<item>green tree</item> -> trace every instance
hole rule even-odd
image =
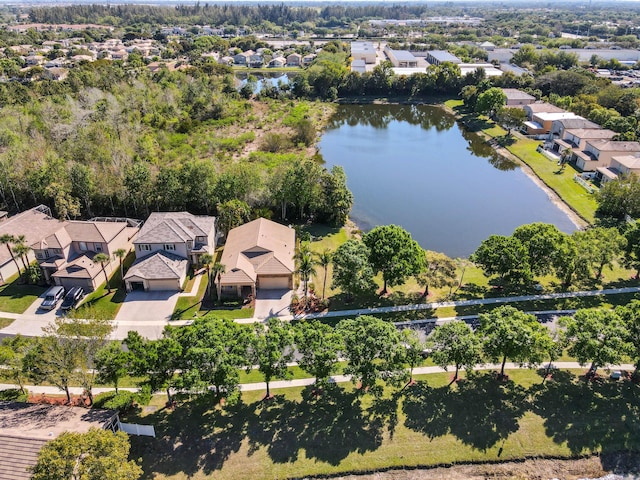
[[[216,394],[231,397],[236,394],[240,380],[239,370],[247,364],[246,351],[250,336],[246,326],[240,325],[231,320],[215,320],[203,318],[198,318],[191,325],[176,329],[174,333],[175,338],[181,346],[182,353],[179,367],[182,372],[182,386],[191,391],[207,392],[210,386],[215,387]]]
[[[337,369],[338,355],[342,347],[342,340],[338,331],[329,325],[317,321],[301,322],[295,327],[295,338],[296,348],[300,356],[298,363],[302,370],[315,377],[316,383],[324,384]]]
[[[134,331],[129,331],[127,337],[123,342],[132,355],[132,371],[133,375],[145,376],[147,381],[143,382],[148,385],[153,392],[164,389],[167,395],[168,404],[172,402],[171,388],[178,385],[180,381],[176,374],[182,353],[182,347],[171,335],[171,329],[165,331],[165,336],[157,340],[146,340]]]
[[[317,264],[322,267],[323,271],[323,280],[322,299],[324,300],[325,297],[326,285],[328,274],[328,269],[332,261],[332,254],[327,248],[321,252],[317,254]]]
[[[605,267],[613,268],[613,266],[622,256],[626,243],[626,239],[619,232],[617,228],[610,228],[596,227],[585,230],[582,234],[583,241],[581,245],[585,253],[585,259],[588,264],[590,270],[594,271],[595,279],[600,280]]]
[[[597,213],[602,216],[611,217],[618,219],[624,219],[626,214],[635,219],[640,217],[640,177],[632,174],[606,183],[602,187],[597,193],[596,198],[598,204]]]
[[[218,223],[225,237],[228,235],[229,231],[241,225],[250,219],[251,209],[247,203],[243,201],[235,199],[217,205],[218,217]]]
[[[475,252],[471,255],[470,259],[481,267],[485,275],[489,276],[497,274],[502,282],[506,281],[511,282],[526,283],[531,281],[531,272],[526,248],[521,241],[514,237],[510,236],[491,235],[485,240],[481,244]]]
[[[291,374],[286,365],[293,359],[293,351],[291,347],[293,343],[293,337],[288,324],[272,316],[266,323],[255,323],[254,333],[248,345],[247,366],[247,372],[251,371],[253,365],[257,365],[259,371],[263,376],[266,386],[266,399],[270,398],[270,383],[273,378],[288,379]]]
[[[321,176],[321,180],[323,193],[323,199],[318,214],[320,219],[332,226],[343,226],[347,220],[353,204],[353,193],[348,189],[346,175],[342,167],[337,165],[332,167],[331,172],[324,171]]]
[[[20,267],[14,255],[11,245],[15,245],[17,242],[17,238],[10,234],[3,234],[0,238],[0,244],[5,245],[10,254],[11,258],[15,264],[17,269],[18,273],[20,273]]]
[[[640,278],[640,222],[637,221],[628,226],[624,234],[626,245],[624,251],[624,263],[629,268],[634,268],[636,271],[636,278]]]
[[[143,471],[135,462],[128,459],[130,446],[127,434],[121,431],[116,433],[111,431],[93,428],[85,433],[65,432],[55,439],[46,443],[39,452],[37,463],[33,468],[31,479],[36,480],[49,480],[53,479],[76,480],[136,480],[142,476]]]
[[[131,361],[131,357],[130,352],[123,350],[121,342],[110,342],[102,348],[96,352],[95,359],[95,368],[97,371],[97,382],[105,384],[110,384],[114,386],[116,393],[118,393],[119,383],[122,378],[126,376],[129,372]]]
[[[424,268],[424,251],[417,242],[413,240],[409,232],[396,225],[388,225],[376,227],[363,236],[363,241],[370,251],[369,262],[375,272],[382,272],[383,280],[383,293],[387,293],[387,286],[394,286],[403,284],[408,277],[418,274]]]
[[[422,295],[425,299],[429,294],[429,288],[432,287],[436,288],[451,287],[456,284],[457,276],[457,264],[454,260],[442,253],[431,251],[425,251],[425,268],[415,277],[418,284],[426,288]]]
[[[568,352],[571,356],[575,357],[582,366],[591,361],[590,373],[595,374],[598,368],[619,363],[625,354],[629,352],[629,346],[627,342],[628,334],[625,323],[620,317],[620,311],[604,309],[580,309],[571,317],[563,317],[560,323],[566,327],[566,335],[570,342]]]
[[[214,256],[209,253],[205,253],[199,256],[199,264],[206,269],[207,275],[207,283],[205,295],[210,298],[211,292],[211,286],[212,280],[211,269],[214,262]]]
[[[3,367],[3,374],[17,385],[21,393],[25,393],[24,385],[27,377],[24,370],[24,358],[30,348],[34,348],[34,343],[27,338],[19,334],[11,337],[5,337],[0,344],[0,363]]]
[[[373,270],[369,262],[370,252],[369,248],[361,241],[353,239],[349,239],[338,247],[333,256],[333,288],[340,288],[346,295],[349,300],[356,294],[374,290],[375,284],[373,279],[374,275]]]
[[[553,264],[558,253],[557,245],[561,244],[562,238],[565,234],[559,230],[555,225],[537,222],[520,226],[514,230],[513,237],[520,241],[526,250],[529,267],[533,276],[546,275],[552,272]]]
[[[632,300],[629,304],[616,307],[616,312],[622,320],[625,326],[627,334],[626,342],[629,348],[628,353],[635,363],[635,370],[633,375],[637,379],[640,372],[640,300]]]
[[[363,315],[353,319],[347,319],[340,321],[336,327],[342,338],[344,343],[342,355],[347,361],[347,365],[344,369],[344,373],[352,376],[352,382],[360,382],[362,392],[371,389],[375,394],[380,392],[376,386],[378,379],[394,383],[406,379],[406,372],[403,368],[404,354],[399,332],[392,323],[370,316]]]
[[[511,137],[512,129],[516,128],[520,128],[524,123],[527,118],[524,109],[515,107],[503,107],[498,110],[498,120],[500,124],[507,128],[509,137],[510,135]]]
[[[460,368],[464,368],[470,372],[481,360],[481,344],[480,339],[465,322],[456,320],[447,322],[436,328],[429,339],[433,349],[432,356],[433,360],[437,365],[446,370],[451,365],[455,365],[455,373],[450,385],[454,383],[457,379]]]
[[[486,358],[495,363],[501,361],[501,369],[500,374],[504,377],[504,369],[507,358],[518,364],[538,364],[542,362],[546,353],[545,348],[547,344],[548,330],[538,322],[534,315],[525,313],[510,306],[503,306],[497,308],[489,313],[479,315],[480,323],[479,333],[482,339],[484,354]]]
[[[128,254],[127,250],[123,248],[118,248],[120,249],[117,249],[113,252],[114,256],[118,259],[119,263],[119,268],[120,274],[121,284],[124,288],[124,260]]]
[[[219,262],[215,262],[212,267],[211,273],[214,278],[216,284],[217,290],[217,297],[219,302],[222,300],[221,295],[221,277],[226,271],[225,265]]]
[[[303,292],[305,299],[307,296],[309,279],[316,274],[316,268],[315,268],[317,264],[316,260],[311,252],[307,252],[299,256],[296,272],[300,277],[302,281],[303,285]]]
[[[111,288],[108,276],[106,272],[105,265],[110,262],[110,257],[105,253],[97,253],[92,260],[94,264],[99,264],[104,275],[107,288],[109,293],[111,293]]]
[[[478,95],[475,107],[475,111],[482,114],[491,114],[491,115],[501,109],[506,104],[506,96],[500,87],[492,87]]]
[[[424,343],[420,338],[416,330],[409,328],[404,328],[401,333],[401,341],[405,348],[404,355],[404,363],[409,366],[409,384],[413,384],[413,372],[415,368],[422,360],[424,352]]]

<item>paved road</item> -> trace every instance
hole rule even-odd
[[[427,311],[444,307],[455,307],[479,305],[494,305],[535,300],[544,300],[632,293],[640,293],[640,287],[625,287],[613,289],[517,296],[427,303],[397,306],[381,307],[347,310],[331,311],[294,317],[290,315],[279,317],[285,320],[323,318],[413,311]],[[121,339],[125,338],[129,330],[135,330],[145,337],[152,339],[160,338],[164,326],[169,324],[178,326],[188,324],[190,320],[176,321],[169,321],[166,317],[166,312],[156,316],[151,311],[143,309],[138,315],[126,315],[126,319],[118,315],[118,319],[114,322],[116,326],[112,339]],[[38,315],[16,314],[5,312],[0,312],[0,317],[16,319],[10,326],[0,330],[0,336],[21,334],[27,336],[42,336],[42,328],[49,323],[48,315]],[[264,318],[239,319],[237,323],[248,323],[263,322]],[[137,302],[144,306],[146,302]],[[465,319],[469,317],[456,317]]]
[[[298,387],[302,387],[314,384],[315,378],[305,378],[285,381],[280,380],[271,382],[270,389],[278,389]],[[63,393],[57,387],[47,386],[25,386],[31,394],[35,394],[58,395]],[[451,366],[446,370],[436,366],[420,367],[414,369],[414,375],[421,375],[455,371],[455,367]],[[262,382],[240,384],[240,391],[255,391],[266,390],[266,384]],[[575,362],[554,362],[555,367],[559,369],[577,369],[586,368]],[[351,377],[344,375],[337,375],[329,378],[332,383],[345,383],[351,381]],[[487,364],[483,365],[479,365],[473,370],[499,370],[500,365],[496,364]],[[630,371],[634,370],[635,366],[630,364],[621,364],[623,365],[611,366],[609,370],[625,370]],[[112,391],[114,388],[93,388],[93,394],[96,395],[108,391]],[[505,370],[523,369],[519,365],[512,363],[505,363]],[[79,395],[83,393],[82,387],[71,387],[70,392],[74,395]],[[17,388],[12,384],[0,384],[0,390]],[[137,388],[120,388],[120,390],[137,391]]]

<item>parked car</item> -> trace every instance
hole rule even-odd
[[[53,286],[45,293],[45,297],[42,303],[40,308],[44,310],[51,310],[55,309],[60,301],[64,297],[65,289],[61,286]]]
[[[79,287],[72,287],[65,296],[61,306],[61,310],[66,311],[76,307],[77,305],[85,295],[83,288]]]

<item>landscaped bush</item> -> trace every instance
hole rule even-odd
[[[8,401],[23,402],[27,402],[28,398],[28,393],[25,389],[24,393],[19,390],[21,389],[9,389],[5,390],[0,390],[0,400]]]
[[[114,391],[109,391],[96,396],[94,400],[93,406],[97,408],[102,408],[114,410],[118,410],[122,414],[128,413],[132,410],[138,399],[138,395],[134,392],[126,391],[120,391],[117,393]]]

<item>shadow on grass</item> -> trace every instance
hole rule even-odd
[[[403,405],[403,410],[406,417],[405,426],[410,429],[422,433],[431,439],[448,434],[455,436],[464,444],[482,451],[489,449],[519,430],[519,421],[526,411],[528,406],[526,390],[512,381],[498,382],[493,373],[475,375],[458,383],[456,391],[447,387],[433,388],[421,381],[409,390]]]

